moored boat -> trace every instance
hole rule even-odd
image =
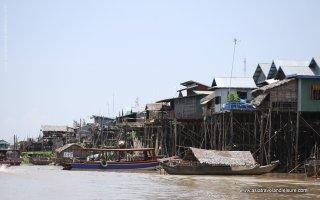
[[[26,163],[30,163],[34,165],[48,165],[52,163],[53,162],[52,159],[53,153],[50,151],[25,151],[20,153],[24,156],[25,160]]]
[[[0,149],[0,165],[4,165],[17,166],[21,164],[21,160],[22,159],[18,158],[19,151],[17,150],[4,149]]]
[[[30,163],[34,164],[35,165],[50,165],[52,162],[53,161],[49,158],[28,158],[30,159]]]
[[[169,174],[190,175],[258,175],[271,172],[279,163],[279,161],[273,162],[269,165],[261,166],[256,163],[250,151],[223,151],[209,150],[193,148],[189,148],[184,158],[182,159],[174,159],[165,161],[160,163],[161,167]]]
[[[159,166],[159,162],[156,157],[154,148],[127,149],[106,149],[88,148],[84,148],[80,150],[82,151],[83,156],[79,158],[73,158],[73,162],[67,163],[64,164],[64,169],[80,169],[103,170],[113,170],[120,169],[124,170],[135,169],[155,169]]]
[[[307,177],[318,178],[320,177],[320,160],[309,160],[305,165],[304,163],[305,173]]]
[[[309,161],[308,159],[304,165],[305,173],[307,177],[318,178],[320,178],[320,150],[317,145],[315,145],[311,154],[310,159]]]
[[[2,160],[4,161],[0,161],[0,164],[13,166],[17,166],[21,164],[21,161],[19,160]]]

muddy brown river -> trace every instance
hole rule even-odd
[[[103,172],[97,171],[66,171],[57,166],[44,166],[23,165],[8,168],[0,167],[0,179],[1,183],[0,192],[0,200],[14,200],[18,199],[33,200],[41,200],[45,199],[54,200],[93,200],[116,199],[205,199],[320,199],[320,179],[307,178],[303,175],[271,173],[271,174],[256,176],[189,176],[161,174],[157,171],[136,171],[132,172],[120,171]]]

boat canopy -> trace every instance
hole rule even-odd
[[[153,148],[144,148],[128,149],[108,149],[92,148],[83,148],[79,150],[84,151],[90,151],[105,152],[117,151],[118,152],[127,152],[142,151],[150,151],[155,149]]]
[[[186,153],[184,159],[185,160],[198,161],[202,164],[206,164],[220,166],[248,166],[252,167],[256,165],[256,162],[253,157],[250,151],[223,151],[211,150],[201,149],[190,147]]]
[[[35,151],[33,152],[21,152],[22,155],[40,155],[51,156],[54,154],[50,151]]]

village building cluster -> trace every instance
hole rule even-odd
[[[18,149],[25,151],[36,151],[47,150],[61,152],[65,149],[64,145],[76,143],[80,146],[91,148],[133,148],[150,147],[155,148],[156,154],[161,157],[185,154],[186,147],[193,147],[205,149],[251,151],[255,159],[261,164],[270,164],[272,160],[280,160],[280,171],[286,172],[299,169],[299,166],[319,152],[318,148],[320,141],[320,58],[313,58],[309,61],[293,61],[275,60],[270,63],[259,63],[252,77],[214,77],[211,86],[192,80],[181,83],[183,88],[178,90],[178,97],[159,100],[155,103],[147,104],[144,111],[121,113],[115,119],[103,116],[92,116],[93,123],[76,122],[73,127],[45,125],[41,126],[42,135],[38,138],[19,142]],[[8,144],[4,141],[0,141],[1,148]]]

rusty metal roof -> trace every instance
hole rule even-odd
[[[41,127],[43,132],[74,132],[74,128],[73,128],[66,126],[49,125],[42,125]]]
[[[169,109],[169,105],[168,104],[163,102],[164,103],[154,103],[146,104],[145,110],[152,111],[158,111],[167,110]]]
[[[72,144],[67,144],[55,150],[56,152],[60,153],[65,150],[73,146],[77,146],[81,148],[83,148],[81,146],[75,143],[70,143]]]
[[[184,159],[187,160],[196,160],[200,162],[201,164],[205,164],[225,166],[225,165],[230,166],[255,166],[256,162],[253,157],[250,151],[223,151],[211,150],[201,149],[190,147],[187,152]]]
[[[202,85],[208,87],[210,87],[205,84],[200,83],[192,80],[190,80],[182,83],[181,84],[182,86],[186,86],[187,88],[187,86]]]

